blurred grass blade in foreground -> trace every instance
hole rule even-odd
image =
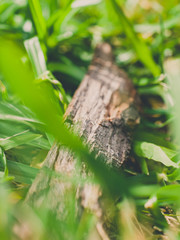
[[[13,42],[6,39],[0,38],[0,50],[1,54],[0,61],[0,68],[6,80],[10,85],[12,89],[22,100],[36,115],[44,124],[44,130],[48,132],[54,136],[60,143],[70,148],[74,152],[81,156],[81,160],[85,161],[98,179],[101,184],[113,195],[122,194],[128,191],[128,189],[124,187],[124,177],[109,169],[100,158],[95,162],[95,152],[90,153],[87,147],[82,143],[81,139],[77,136],[64,125],[62,116],[60,116],[58,107],[54,99],[52,102],[52,95],[53,87],[49,84],[47,88],[44,85],[38,86],[37,85],[32,72],[28,65],[25,65],[21,60],[24,55],[24,51],[20,48]]]
[[[9,40],[4,38],[0,38],[0,50],[1,54],[0,59],[0,69],[11,88],[22,100],[36,115],[39,119],[41,121],[45,123],[45,129],[61,142],[66,145],[70,146],[74,149],[82,149],[82,145],[79,139],[74,135],[67,130],[62,121],[63,121],[62,116],[60,112],[59,105],[56,100],[54,96],[54,90],[51,84],[38,86],[37,85],[36,81],[34,81],[34,75],[32,71],[29,66],[22,61],[25,53],[18,45],[13,42]]]

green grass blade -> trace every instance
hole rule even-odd
[[[36,78],[40,76],[42,74],[47,71],[46,63],[45,60],[43,52],[41,48],[40,43],[37,37],[32,37],[34,38],[29,39],[24,42],[25,47],[31,62],[33,69]]]
[[[3,166],[4,170],[4,174],[3,179],[5,176],[5,179],[8,175],[8,171],[7,162],[6,156],[2,148],[0,148],[0,164]]]
[[[10,176],[14,176],[14,180],[20,183],[31,184],[34,179],[39,171],[38,169],[32,167],[21,163],[8,160],[7,159],[7,164]]]
[[[27,143],[32,141],[41,137],[43,135],[37,134],[32,133],[27,130],[26,131],[16,134],[12,136],[10,136],[6,138],[0,138],[0,145],[4,150],[8,150],[16,147],[23,144],[27,144]]]
[[[103,0],[85,0],[87,1],[81,0],[76,0],[72,3],[71,7],[73,8],[82,7],[94,5],[98,4]]]
[[[48,140],[47,140],[41,136],[42,137],[38,137],[34,139],[29,142],[29,140],[27,144],[30,146],[31,146],[45,150],[49,150],[51,146]]]
[[[64,7],[60,9],[53,14],[52,15],[48,21],[48,27],[51,27],[53,24],[54,30],[54,31],[59,32],[60,27],[62,23],[66,17],[72,9],[71,6],[71,2],[72,4],[73,0],[68,0]]]
[[[52,62],[48,64],[48,68],[52,71],[54,72],[55,71],[60,72],[64,74],[68,75],[76,79],[80,83],[84,76],[86,71],[82,70],[75,65],[73,63],[68,65],[63,63]],[[71,71],[68,70],[71,69]]]
[[[60,103],[59,105],[60,107],[59,108],[61,112],[61,115],[63,115],[66,108],[67,108],[68,102],[66,95],[61,83],[55,79],[52,73],[48,71],[47,70],[46,64],[43,52],[40,45],[39,39],[36,37],[29,39],[24,42],[25,47],[28,53],[28,55],[32,64],[33,69],[35,73],[35,75],[37,79],[36,83],[41,86],[42,85],[46,86],[47,88],[50,83],[54,88],[54,90],[51,98],[57,98]]]
[[[174,184],[175,185],[171,185],[165,186],[159,189],[156,194],[159,202],[161,203],[172,204],[178,204],[179,206],[180,202],[180,185]]]
[[[160,73],[160,69],[154,61],[152,55],[150,51],[144,42],[138,37],[133,28],[131,24],[125,15],[123,11],[119,5],[117,4],[116,0],[111,0],[111,3],[113,7],[114,12],[118,15],[120,22],[124,30],[124,31],[129,39],[131,41],[135,51],[136,51],[137,55],[140,60],[152,73],[155,77],[159,76],[161,72]],[[105,1],[110,1],[108,0],[107,0]]]
[[[53,87],[49,84],[46,88],[45,84],[40,87],[39,88],[34,80],[34,76],[28,65],[23,64],[21,60],[24,55],[24,51],[16,46],[17,45],[10,41],[1,38],[0,41],[0,53],[1,51],[0,67],[6,79],[9,83],[11,87],[21,98],[28,107],[37,115],[40,120],[44,122],[46,126],[46,130],[56,137],[65,144],[73,146],[73,148],[79,149],[82,145],[78,139],[69,132],[62,122],[62,118],[59,110],[58,105],[54,98]],[[18,70],[21,69],[21,71]]]
[[[8,5],[4,4],[5,5],[7,6],[4,6],[4,9],[3,9],[3,5],[0,6],[0,21],[1,23],[5,23],[8,19],[9,18],[14,14],[15,14],[15,13],[19,8],[19,6],[13,3],[9,4],[6,4]]]
[[[28,0],[34,24],[35,24],[36,30],[40,39],[44,39],[46,35],[47,31],[46,27],[46,23],[42,13],[41,4],[40,6],[40,1],[38,0]]]
[[[33,124],[43,125],[42,124],[42,123],[36,119],[35,118],[31,112],[26,108],[24,108],[20,105],[16,104],[12,104],[4,101],[5,102],[0,102],[0,120],[5,121],[13,122],[13,124],[16,123],[24,124],[33,128]]]

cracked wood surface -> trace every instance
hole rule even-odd
[[[90,145],[91,149],[96,149],[98,155],[102,155],[108,165],[118,169],[128,159],[131,145],[131,133],[133,128],[139,121],[139,117],[137,109],[138,103],[137,95],[132,83],[124,72],[117,67],[113,62],[112,51],[109,44],[104,43],[98,46],[95,51],[94,57],[88,71],[79,87],[75,93],[71,102],[64,116],[66,121],[76,126],[79,135],[84,137],[85,141]],[[57,215],[61,215],[65,208],[65,197],[68,191],[72,191],[72,186],[63,179],[52,175],[50,170],[54,170],[59,173],[68,176],[79,174],[74,172],[76,159],[69,151],[62,146],[55,144],[50,151],[45,161],[44,166],[36,178],[27,195],[26,201],[32,205],[39,206],[46,202],[50,203],[49,207],[57,213]],[[101,194],[99,190],[91,185],[86,185],[79,195],[82,199],[81,203],[83,207],[96,211],[97,215],[102,216],[102,212],[99,207],[98,203],[98,199]],[[75,196],[78,194],[75,192]]]
[[[128,156],[130,148],[130,143],[129,128],[138,123],[139,117],[136,108],[136,92],[131,82],[128,78],[127,75],[114,64],[112,58],[112,52],[110,46],[106,44],[100,46],[96,50],[94,58],[84,79],[75,94],[66,112],[65,117],[71,119],[74,124],[79,123],[80,125],[80,134],[85,136],[86,140],[92,147],[95,148],[106,157],[107,163],[116,167],[120,167],[124,161]]]

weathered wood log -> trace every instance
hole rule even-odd
[[[65,120],[77,126],[79,136],[83,136],[86,142],[92,149],[96,149],[98,155],[102,155],[110,167],[120,168],[123,163],[128,159],[131,146],[131,135],[132,129],[139,121],[139,117],[137,109],[138,103],[137,95],[132,83],[124,72],[117,67],[113,62],[112,51],[109,44],[101,44],[96,48],[93,60],[85,77],[75,93],[71,102],[65,114]],[[63,180],[47,173],[46,169],[50,169],[67,176],[75,174],[75,169],[76,157],[61,145],[55,144],[49,153],[45,161],[44,166],[30,188],[26,201],[32,205],[39,206],[46,202],[50,203],[49,207],[62,217],[62,211],[64,215],[65,194],[72,189],[71,185]],[[98,217],[102,218],[102,211],[97,200],[102,193],[97,186],[87,185],[82,190],[78,190],[78,196],[81,197],[81,203],[84,208],[88,208],[95,212]],[[102,228],[100,232],[105,235]]]

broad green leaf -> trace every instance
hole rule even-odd
[[[161,148],[166,154],[170,159],[172,159],[179,154],[178,153],[178,152],[172,149],[171,149],[164,147],[161,146]]]
[[[169,155],[173,156],[172,155],[172,153],[168,148],[168,151],[166,148],[158,146],[152,143],[146,142],[141,142],[135,141],[134,146],[134,150],[136,154],[140,157],[144,157],[148,159],[150,159],[155,161],[160,162],[166,166],[170,167],[171,166],[177,168],[179,168],[178,164],[177,164],[171,160],[168,156]],[[167,151],[165,152],[166,149]]]

